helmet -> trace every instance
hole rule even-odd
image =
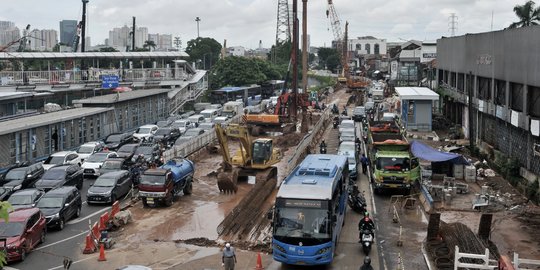
[[[371,261],[370,257],[368,256],[367,255],[364,259],[364,264],[366,265],[370,265]]]
[[[369,212],[365,211],[367,212],[364,212],[364,217],[369,217]]]

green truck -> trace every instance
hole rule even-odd
[[[410,150],[410,145],[405,137],[401,132],[399,128],[394,122],[378,121],[373,121],[369,123],[369,143],[368,148],[372,171],[372,177],[375,188],[375,192],[379,193],[383,190],[401,190],[407,194],[409,194],[412,186],[416,180],[420,178],[420,168],[418,158],[414,157]]]

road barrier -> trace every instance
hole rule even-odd
[[[86,237],[85,242],[85,246],[83,250],[83,254],[90,254],[96,252],[98,248],[101,238],[101,231],[107,229],[109,223],[120,211],[120,206],[119,201],[115,201],[111,208],[111,212],[106,212],[101,215],[99,219],[99,222],[95,222],[94,224],[90,226],[88,235]],[[91,224],[90,220],[88,224]]]
[[[458,268],[481,269],[498,269],[497,261],[490,260],[490,253],[488,248],[485,249],[485,254],[481,254],[461,253],[459,252],[459,248],[456,244],[455,248],[454,265],[454,269],[457,270]],[[483,263],[479,264],[468,263],[464,263],[460,262],[460,258],[466,258],[479,259],[483,260]],[[492,264],[495,263],[495,265]]]

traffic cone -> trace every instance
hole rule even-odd
[[[100,248],[100,252],[99,256],[98,261],[106,261],[105,254],[104,245],[105,244],[101,243]]]
[[[262,260],[260,252],[257,255],[257,261],[255,269],[257,270],[261,270],[264,269],[262,265]]]
[[[92,253],[96,251],[96,246],[95,248],[94,242],[91,236],[89,235],[87,235],[86,238],[86,242],[85,247],[83,251],[83,254],[88,254]]]

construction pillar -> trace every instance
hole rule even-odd
[[[481,217],[478,230],[478,236],[483,240],[488,240],[490,236],[492,220],[493,219],[493,215],[491,214],[482,214]]]
[[[302,38],[302,80],[302,86],[303,90],[302,97],[306,97],[308,93],[307,84],[308,79],[307,78],[308,67],[307,38],[307,0],[303,0],[303,12],[302,16],[303,22],[302,29],[303,33]],[[307,118],[307,109],[304,105],[304,100],[299,96],[297,96],[299,102],[302,102],[302,112],[301,133],[307,133],[309,129]]]
[[[440,213],[433,213],[431,214],[430,214],[427,232],[427,240],[429,240],[437,238],[439,234],[440,217]]]
[[[292,93],[292,100],[289,112],[289,116],[292,118],[292,122],[296,124],[297,123],[298,97],[298,37],[298,15],[297,17],[298,11],[298,0],[293,0],[293,26],[292,49],[292,79],[291,83]]]

